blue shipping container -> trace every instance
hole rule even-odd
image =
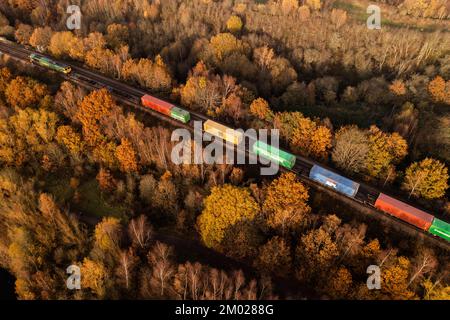
[[[356,194],[360,185],[357,183],[349,179],[316,165],[314,165],[310,172],[309,177],[314,180],[324,185],[332,188],[350,197],[354,197]]]

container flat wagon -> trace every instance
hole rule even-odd
[[[39,65],[65,74],[69,74],[71,71],[71,66],[56,62],[51,59],[47,58],[47,57],[32,53],[29,57],[31,62]]]
[[[184,123],[190,122],[190,114],[189,112],[163,100],[157,98],[150,95],[145,95],[141,97],[141,104],[146,107],[175,119]]]
[[[310,171],[309,176],[311,179],[331,188],[332,188],[341,193],[353,198],[356,194],[359,188],[359,184],[351,180],[331,171],[321,167],[315,164]]]
[[[403,202],[388,196],[382,193],[381,192],[375,203],[375,207],[387,213],[411,224],[423,230],[428,231],[433,222],[434,216],[416,208],[409,205]]]
[[[212,135],[220,138],[235,145],[237,145],[242,141],[243,137],[243,133],[218,123],[211,120],[207,120],[204,124],[203,127],[206,132]]]
[[[296,157],[293,155],[258,140],[254,143],[252,148],[254,153],[265,158],[275,162],[284,167],[291,169],[294,165],[296,161]]]
[[[446,222],[436,218],[434,218],[432,223],[428,231],[430,233],[434,235],[450,241],[450,224]]]

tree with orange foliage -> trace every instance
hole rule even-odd
[[[267,243],[260,247],[258,256],[254,264],[257,268],[263,272],[270,273],[275,272],[281,276],[286,277],[288,276],[291,270],[292,266],[291,250],[288,242],[284,239],[280,237],[276,236],[271,238]]]
[[[39,104],[49,92],[47,86],[31,78],[18,76],[11,81],[7,87],[5,91],[5,96],[7,101],[11,106],[23,109],[29,107],[37,107]]]
[[[50,44],[51,39],[53,30],[49,27],[47,26],[45,27],[39,27],[35,29],[34,30],[29,41],[32,46],[39,49],[44,50],[46,50]]]
[[[105,141],[105,138],[100,129],[100,121],[109,115],[113,109],[118,108],[109,92],[105,88],[97,91],[92,92],[82,100],[79,110],[76,116],[81,123],[84,137],[89,146],[93,147]]]
[[[116,152],[116,156],[119,162],[120,167],[123,172],[136,172],[138,169],[138,165],[136,153],[133,148],[132,144],[130,143],[128,139],[124,138],[121,139],[121,144],[117,147]]]
[[[329,230],[323,226],[321,227],[310,231],[301,237],[298,243],[296,251],[296,256],[299,258],[300,264],[297,270],[297,277],[302,281],[306,281],[312,283],[317,280],[326,278],[327,272],[332,265],[334,260],[339,256],[339,252],[337,244],[335,243]]]
[[[267,101],[262,98],[258,98],[253,101],[250,106],[250,112],[255,116],[261,120],[263,120],[270,121],[273,117],[273,113],[271,110]]]
[[[8,68],[4,67],[0,69],[0,97],[3,96],[4,93],[8,85],[12,78],[12,76],[11,72]]]
[[[284,139],[288,140],[291,147],[294,151],[306,156],[310,156],[323,159],[327,157],[331,146],[331,141],[332,137],[331,132],[327,127],[319,125],[315,122],[308,118],[306,118],[299,112],[284,112],[280,113],[277,113],[274,118],[274,127],[280,129],[280,134]]]
[[[450,92],[449,94],[450,85],[445,83],[447,82],[440,76],[437,76],[429,83],[428,88],[429,93],[434,101],[436,102],[440,102],[449,104],[450,102]]]
[[[390,86],[389,87],[390,91],[396,95],[397,96],[402,96],[406,94],[406,88],[402,80],[394,80]]]
[[[102,191],[113,191],[116,185],[116,182],[110,171],[108,169],[100,168],[99,172],[96,177],[97,180]]]

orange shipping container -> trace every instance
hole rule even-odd
[[[141,101],[143,105],[156,111],[170,116],[171,114],[171,110],[174,106],[174,105],[150,95],[145,95],[141,97]]]
[[[388,196],[382,193],[381,193],[375,203],[375,207],[394,216],[415,226],[426,231],[428,230],[431,225],[433,221],[433,216],[423,211],[409,205],[403,202]]]

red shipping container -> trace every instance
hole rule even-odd
[[[394,216],[415,226],[426,231],[428,230],[431,225],[433,221],[433,216],[423,211],[413,207],[403,202],[393,198],[381,193],[375,203],[375,207]]]
[[[174,105],[167,102],[154,97],[150,95],[146,95],[142,96],[141,101],[143,105],[156,111],[170,116],[170,112]]]

